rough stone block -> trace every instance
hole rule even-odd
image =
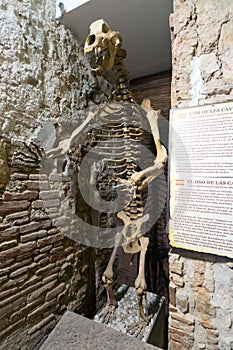
[[[15,247],[14,247],[10,249],[6,250],[2,252],[0,252],[0,260],[3,260],[7,258],[7,259],[12,258],[13,258],[17,255],[19,251],[19,247],[17,246]]]
[[[175,341],[171,339],[169,343],[169,349],[172,350],[184,350],[184,348],[182,344]]]
[[[211,304],[211,295],[209,291],[202,287],[201,287],[197,289],[194,294],[196,298],[196,308],[200,313],[202,315],[210,315],[208,316],[213,317],[216,315],[216,311],[215,307]]]
[[[1,269],[0,270],[0,277],[4,275],[7,275],[9,273],[10,269],[9,267]]]
[[[19,247],[19,254],[22,253],[26,252],[26,253],[36,248],[36,242],[29,242],[25,243],[19,244],[18,249]]]
[[[27,286],[26,282],[24,286],[19,289],[22,291],[23,291],[24,295],[28,295],[32,293],[38,289],[42,286],[42,282],[37,280],[35,280],[34,284],[29,286]]]
[[[29,174],[29,180],[32,180],[43,181],[47,180],[48,177],[47,174]]]
[[[45,230],[41,230],[39,231],[30,233],[25,235],[21,235],[20,238],[20,242],[24,243],[29,241],[33,241],[44,237],[47,236],[47,231]]]
[[[56,282],[57,281],[51,281],[53,282],[48,283],[45,285],[44,285],[30,294],[29,295],[27,298],[27,302],[30,303],[37,299],[39,297],[43,295],[45,296],[45,294],[55,286]]]
[[[35,200],[39,195],[38,191],[26,191],[19,193],[5,192],[4,191],[3,200],[7,201],[18,200]]]
[[[38,254],[38,255],[34,257],[34,260],[36,263],[42,259],[46,258],[47,256],[47,254],[43,253],[42,253]]]
[[[24,182],[24,184],[28,190],[35,190],[39,191],[48,190],[49,188],[49,186],[48,181],[39,181],[35,180],[35,181],[32,180],[28,180]]]
[[[7,315],[12,314],[13,311],[18,310],[24,306],[26,305],[26,298],[24,297],[20,297],[20,298],[9,303],[4,306],[1,307],[0,319]]]
[[[22,251],[24,252],[19,251],[19,256],[18,254],[15,258],[15,260],[18,262],[26,260],[24,259],[32,258],[38,254],[38,249],[34,249],[30,251]],[[29,242],[27,243],[31,243],[33,242]]]
[[[8,280],[8,277],[7,276],[3,276],[1,277],[0,278],[0,284],[2,284]]]
[[[28,174],[18,173],[13,173],[11,176],[11,180],[16,180],[14,179],[23,180],[27,180],[28,178]]]
[[[231,49],[232,41],[233,24],[233,20],[232,17],[227,21],[222,22],[221,33],[219,40],[219,49],[218,53],[221,60],[224,83],[225,82],[233,83],[232,82],[231,76],[233,75],[233,58]],[[231,12],[233,9],[232,7]]]
[[[37,244],[38,248],[42,248],[43,247],[54,243],[60,241],[64,239],[64,235],[62,233],[58,233],[58,234],[51,236],[43,238],[38,240]]]
[[[60,191],[55,190],[51,190],[49,191],[40,191],[40,197],[42,200],[49,199],[55,199],[60,198]]]
[[[178,321],[180,321],[189,325],[194,325],[195,319],[193,315],[191,314],[184,314],[180,312],[174,312],[176,313],[172,313],[171,316],[174,319]]]
[[[2,317],[4,318],[0,319],[0,332],[7,328],[9,326],[10,322],[8,317]]]
[[[5,259],[1,261],[0,262],[0,268],[5,268],[3,267],[10,266],[14,261],[14,259]]]
[[[46,245],[39,249],[40,254],[41,253],[45,253],[51,250],[53,246],[50,244],[51,245]]]
[[[42,267],[47,265],[48,264],[49,264],[50,259],[47,255],[45,258],[41,259],[38,263],[39,267]]]
[[[41,347],[40,350],[57,350],[70,349],[74,350],[79,348],[89,350],[96,349],[100,350],[104,349],[113,350],[144,350],[150,349],[159,350],[159,348],[153,346],[142,342],[125,334],[120,333],[110,328],[95,322],[69,311],[67,311],[58,324]]]
[[[44,205],[45,208],[49,208],[53,207],[58,208],[60,207],[60,199],[45,199],[44,201],[43,199]]]
[[[39,209],[44,208],[44,204],[43,200],[36,200],[32,202],[32,208],[35,209]]]
[[[176,328],[170,327],[169,332],[170,330],[170,334],[173,334],[178,335],[182,337],[189,338],[190,340],[194,340],[194,333],[193,331],[187,332],[184,331],[184,330]]]
[[[219,339],[215,337],[211,337],[207,335],[207,338],[206,338],[208,346],[211,347],[213,345],[218,345],[219,340],[217,340]]]
[[[12,227],[10,228],[9,228],[5,230],[0,232],[0,242],[4,241],[5,240],[10,238],[14,238],[17,234],[19,232],[19,228],[17,227]]]
[[[173,273],[171,273],[170,276],[170,281],[172,281],[175,285],[179,287],[183,287],[184,285],[184,281],[183,277],[177,274]]]
[[[56,281],[57,280],[58,272],[55,273],[50,275],[46,277],[44,277],[42,283],[45,284],[46,284],[52,281]]]
[[[46,317],[40,322],[36,324],[36,325],[29,329],[28,334],[31,335],[36,332],[40,330],[46,326],[47,324],[51,324],[52,321],[54,325],[56,324],[55,320],[55,316],[54,314],[50,314],[50,315]]]
[[[0,339],[3,339],[7,337],[8,336],[10,336],[16,332],[17,330],[20,331],[26,326],[26,319],[24,318],[15,323],[11,325],[4,330],[0,333]]]
[[[209,54],[204,54],[200,56],[201,64],[201,70],[203,79],[206,80],[210,79],[211,75],[215,72],[219,70],[219,65],[217,61],[217,57],[215,53],[207,53]]]
[[[176,295],[176,305],[179,310],[183,313],[184,313],[188,312],[189,308],[189,303],[187,295],[188,294],[183,291],[184,290],[179,290]]]
[[[35,222],[31,222],[28,224],[24,225],[20,227],[20,233],[22,234],[32,232],[38,230],[40,230],[48,228],[51,226],[51,221],[49,220],[42,220],[44,221]]]
[[[17,245],[17,241],[15,238],[14,240],[6,241],[2,243],[0,243],[0,250],[6,250],[11,248]]]
[[[194,325],[190,325],[181,321],[178,321],[174,319],[171,316],[169,319],[169,323],[170,327],[172,327],[174,329],[180,330],[185,332],[189,334],[192,334],[194,330]]]
[[[60,268],[57,265],[57,268],[55,263],[52,263],[48,264],[48,265],[37,270],[36,273],[37,276],[41,276],[43,277],[49,273],[50,274],[52,274],[58,271],[59,271]]]
[[[10,268],[10,272],[14,271],[26,265],[30,265],[32,261],[32,258],[28,259],[26,259],[22,261],[14,263],[15,264],[11,264]]]
[[[12,278],[18,277],[19,276],[23,274],[29,270],[29,268],[30,267],[27,266],[23,267],[17,270],[12,272],[9,277]]]
[[[5,220],[6,221],[12,221],[16,219],[22,219],[26,218],[29,219],[29,211],[22,211],[24,212],[19,212],[13,213],[6,215]],[[16,224],[14,221],[14,225]]]
[[[20,287],[23,283],[23,281],[24,283],[26,279],[27,281],[28,275],[29,274],[23,274],[18,277],[13,279],[9,279],[9,277],[3,287],[3,289],[7,289],[12,288],[17,286]]]
[[[59,229],[53,228],[49,230],[48,231],[48,235],[53,235],[60,232],[57,230]]]
[[[57,297],[64,289],[65,287],[65,283],[62,283],[56,287],[53,290],[49,291],[46,295],[46,299],[44,300],[48,301],[52,299]]]
[[[4,202],[0,203],[0,215],[4,215],[15,211],[19,211],[24,210],[28,208],[30,204],[30,202],[26,200],[18,200],[20,201],[16,201]]]
[[[179,261],[175,261],[171,264],[169,264],[170,272],[173,273],[180,275],[184,274],[183,273],[183,264],[184,266],[183,262]]]
[[[179,343],[182,344],[184,350],[185,349],[192,349],[194,344],[193,338],[192,340],[191,338],[182,336],[176,333],[170,333],[170,339],[174,340],[174,341]]]
[[[30,324],[34,324],[39,321],[41,321],[50,314],[56,311],[56,307],[57,303],[56,304],[56,299],[54,299],[44,303],[42,305],[38,307],[26,316],[29,323]]]

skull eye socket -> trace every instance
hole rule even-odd
[[[106,34],[107,32],[108,34],[109,29],[107,25],[104,23],[103,22],[102,28],[102,32]]]
[[[94,34],[93,35],[89,35],[87,39],[87,44],[90,45],[94,44],[96,38]]]

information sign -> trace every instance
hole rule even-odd
[[[208,105],[183,109],[176,109],[171,111],[170,126],[170,158],[169,162],[170,200],[169,238],[171,246],[175,247],[220,255],[233,258],[233,102],[218,104]]]

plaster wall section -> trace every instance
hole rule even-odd
[[[233,4],[231,0],[220,1],[216,0],[174,0],[174,12],[170,18],[172,41],[173,69],[172,86],[172,108],[184,107],[229,101],[233,101],[233,52],[232,48],[233,42]],[[233,264],[231,260],[211,255],[172,249],[169,259],[170,279],[170,306],[169,329],[169,346],[171,350],[199,349],[216,350],[214,349],[228,350],[233,349]]]
[[[64,27],[55,22],[56,4],[54,0],[0,0],[0,96],[0,273],[0,348],[13,350],[36,349],[40,341],[56,324],[66,309],[76,311],[85,315],[93,314],[95,306],[95,282],[94,269],[95,259],[93,250],[79,245],[68,239],[52,222],[59,214],[58,210],[66,180],[60,173],[47,173],[40,169],[41,147],[52,148],[60,138],[66,137],[85,119],[88,111],[94,111],[99,103],[106,100],[111,92],[111,86],[103,79],[93,77],[83,54],[82,44]]]
[[[24,0],[20,1],[14,0],[7,1],[1,0],[1,26],[0,32],[1,40],[0,47],[1,51],[0,84],[1,91],[0,120],[2,135],[27,137],[32,132],[36,126],[40,126],[42,122],[48,118],[53,118],[60,124],[65,122],[76,123],[85,118],[87,110],[95,109],[95,104],[105,100],[109,92],[109,86],[103,78],[94,78],[90,71],[86,60],[83,54],[83,46],[67,29],[56,23],[54,1],[46,1],[40,0],[36,2]],[[95,98],[92,97],[95,90]]]

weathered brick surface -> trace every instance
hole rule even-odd
[[[7,315],[9,315],[14,311],[21,308],[26,305],[26,298],[24,297],[22,297],[6,304],[1,307],[1,318]]]
[[[49,188],[48,182],[46,181],[37,181],[29,180],[24,182],[25,187],[29,190],[39,190],[37,191],[44,190],[48,190]]]
[[[20,201],[16,201],[4,202],[0,203],[0,215],[6,215],[7,213],[11,213],[15,211],[18,211],[23,210],[28,208],[30,204],[30,202],[26,200],[22,200]]]
[[[50,315],[46,317],[29,330],[29,335],[30,335],[36,332],[37,331],[41,330],[45,326],[48,324],[52,324],[50,323],[53,322],[54,327],[56,323],[55,319],[55,315],[54,314],[50,314]]]
[[[30,200],[38,198],[39,194],[38,191],[25,191],[21,193],[18,193],[4,192],[3,196],[3,200],[7,201],[18,200]]]
[[[51,221],[49,220],[45,220],[47,221],[36,222],[32,222],[26,225],[21,226],[20,229],[20,234],[24,234],[30,232],[40,229],[46,228],[51,226]]]
[[[47,293],[46,296],[46,301],[48,301],[56,297],[64,290],[65,286],[65,285],[66,284],[62,283],[56,287],[52,290]]]
[[[21,211],[23,212],[18,212],[9,214],[5,216],[5,220],[3,221],[7,222],[9,221],[13,222],[13,225],[17,225],[22,224],[29,221],[29,216],[30,212],[28,211]]]
[[[45,230],[39,230],[41,231],[34,232],[27,234],[23,235],[20,237],[20,241],[23,243],[30,241],[35,241],[37,239],[45,237],[47,235],[47,231]]]
[[[6,250],[11,248],[17,245],[17,240],[15,239],[13,240],[11,240],[6,242],[0,243],[0,251]]]
[[[37,208],[35,209],[42,208],[44,207],[44,202],[41,200],[37,200],[32,203],[32,208]]]
[[[19,232],[19,228],[17,227],[12,227],[10,228],[9,228],[3,231],[0,231],[0,242],[16,237]]]

